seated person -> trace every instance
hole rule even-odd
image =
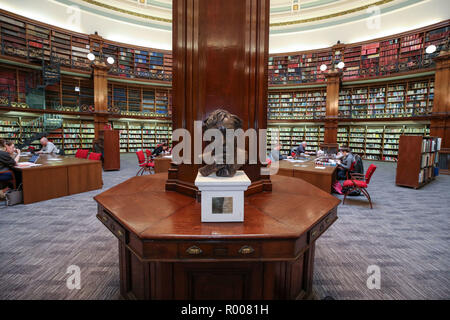
[[[152,156],[156,157],[157,156],[164,152],[168,151],[168,147],[166,143],[164,143],[159,145],[153,150],[152,155]]]
[[[307,142],[305,141],[303,141],[298,147],[294,148],[291,150],[291,154],[294,153],[296,157],[306,153]]]
[[[59,151],[55,145],[46,138],[44,137],[40,139],[40,144],[44,147],[39,151],[35,153],[42,154],[46,154],[55,153],[55,154],[59,152]]]
[[[307,143],[308,142],[304,141],[297,147],[292,149],[291,152],[295,154],[295,156],[299,156],[303,154],[307,155],[308,154],[312,154],[316,152],[314,152],[306,151]]]
[[[344,156],[343,151],[342,153],[341,148],[336,155],[336,157],[335,157],[337,160],[341,160]]]
[[[337,170],[337,180],[345,180],[346,178],[346,174],[350,168],[354,160],[354,157],[349,148],[341,148],[343,155],[342,159],[338,165]]]
[[[20,154],[20,150],[15,149],[14,145],[11,141],[7,141],[0,139],[0,185],[0,189],[1,193],[5,192],[8,188],[5,182],[10,181],[13,177],[11,172],[4,172],[10,170],[15,166],[16,166],[19,160]],[[15,151],[17,154],[14,158],[14,153]]]
[[[318,150],[316,155],[318,156],[316,157],[321,157],[325,156],[325,152],[321,149]]]
[[[92,148],[93,152],[102,154],[101,155],[102,159],[104,158],[104,139],[102,138],[100,138],[93,141],[93,146]]]
[[[271,152],[269,156],[269,159],[273,161],[277,161],[286,159],[288,157],[284,155],[281,155],[280,151],[281,147],[281,144],[277,144]]]

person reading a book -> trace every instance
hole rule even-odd
[[[18,164],[19,159],[20,155],[20,150],[16,149],[11,141],[6,141],[0,138],[0,194],[4,195],[4,192],[9,188],[7,184],[8,181],[12,180],[13,176],[12,175],[11,169]]]
[[[347,175],[348,169],[349,171],[354,160],[354,156],[351,152],[350,148],[341,148],[341,153],[342,151],[343,155],[342,159],[338,165],[337,170],[337,180],[345,180]]]
[[[152,155],[156,157],[157,156],[164,152],[167,152],[168,150],[168,146],[166,142],[163,143],[159,145],[153,150]]]
[[[58,153],[58,150],[55,145],[51,142],[45,137],[44,137],[40,139],[40,143],[43,147],[40,151],[36,152],[40,154],[45,154]]]

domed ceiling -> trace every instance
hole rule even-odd
[[[450,0],[270,0],[270,53],[315,49],[332,46],[339,40],[343,43],[362,41],[406,31],[439,22],[450,18]],[[57,26],[71,30],[89,34],[95,32],[107,39],[130,44],[163,49],[171,49],[172,10],[172,0],[11,0],[0,0],[0,8]]]
[[[270,11],[271,33],[281,33],[294,32],[338,24],[365,18],[377,12],[383,13],[407,7],[426,0],[270,0]],[[144,21],[151,23],[153,27],[159,27],[163,29],[170,27],[172,16],[172,0],[53,0],[65,4],[78,5],[83,10],[121,20],[124,16],[128,21],[133,20],[140,25]]]

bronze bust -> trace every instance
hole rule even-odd
[[[235,175],[237,170],[241,168],[243,164],[237,164],[237,156],[239,152],[244,152],[245,160],[247,160],[247,153],[243,150],[237,150],[236,138],[234,138],[233,146],[234,148],[234,162],[231,164],[226,161],[227,150],[226,149],[226,129],[242,129],[242,120],[238,117],[222,109],[217,109],[211,113],[203,123],[203,131],[214,128],[220,130],[223,136],[223,155],[219,155],[215,154],[216,157],[223,157],[223,164],[208,164],[200,168],[199,171],[203,176],[208,176],[214,173],[218,176],[223,177],[231,177]]]

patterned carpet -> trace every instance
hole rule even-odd
[[[395,164],[375,162],[378,167],[369,188],[374,204],[374,209],[370,210],[367,202],[363,196],[351,198],[345,205],[340,205],[338,211],[339,220],[316,242],[316,255],[314,289],[319,299],[328,296],[337,299],[450,299],[450,253],[449,249],[450,231],[449,225],[450,211],[450,176],[439,176],[435,181],[419,190],[395,187]],[[0,299],[120,299],[117,240],[95,217],[96,207],[93,197],[103,190],[90,192],[28,205],[6,207],[0,201]],[[103,172],[104,190],[133,176],[136,171],[136,159],[134,154],[122,155],[121,170],[117,172]],[[69,290],[66,285],[67,269],[72,264],[81,268],[81,290]],[[381,289],[368,289],[366,282],[368,277],[367,270],[369,265],[379,265],[381,274]],[[365,169],[370,164],[365,161]]]

